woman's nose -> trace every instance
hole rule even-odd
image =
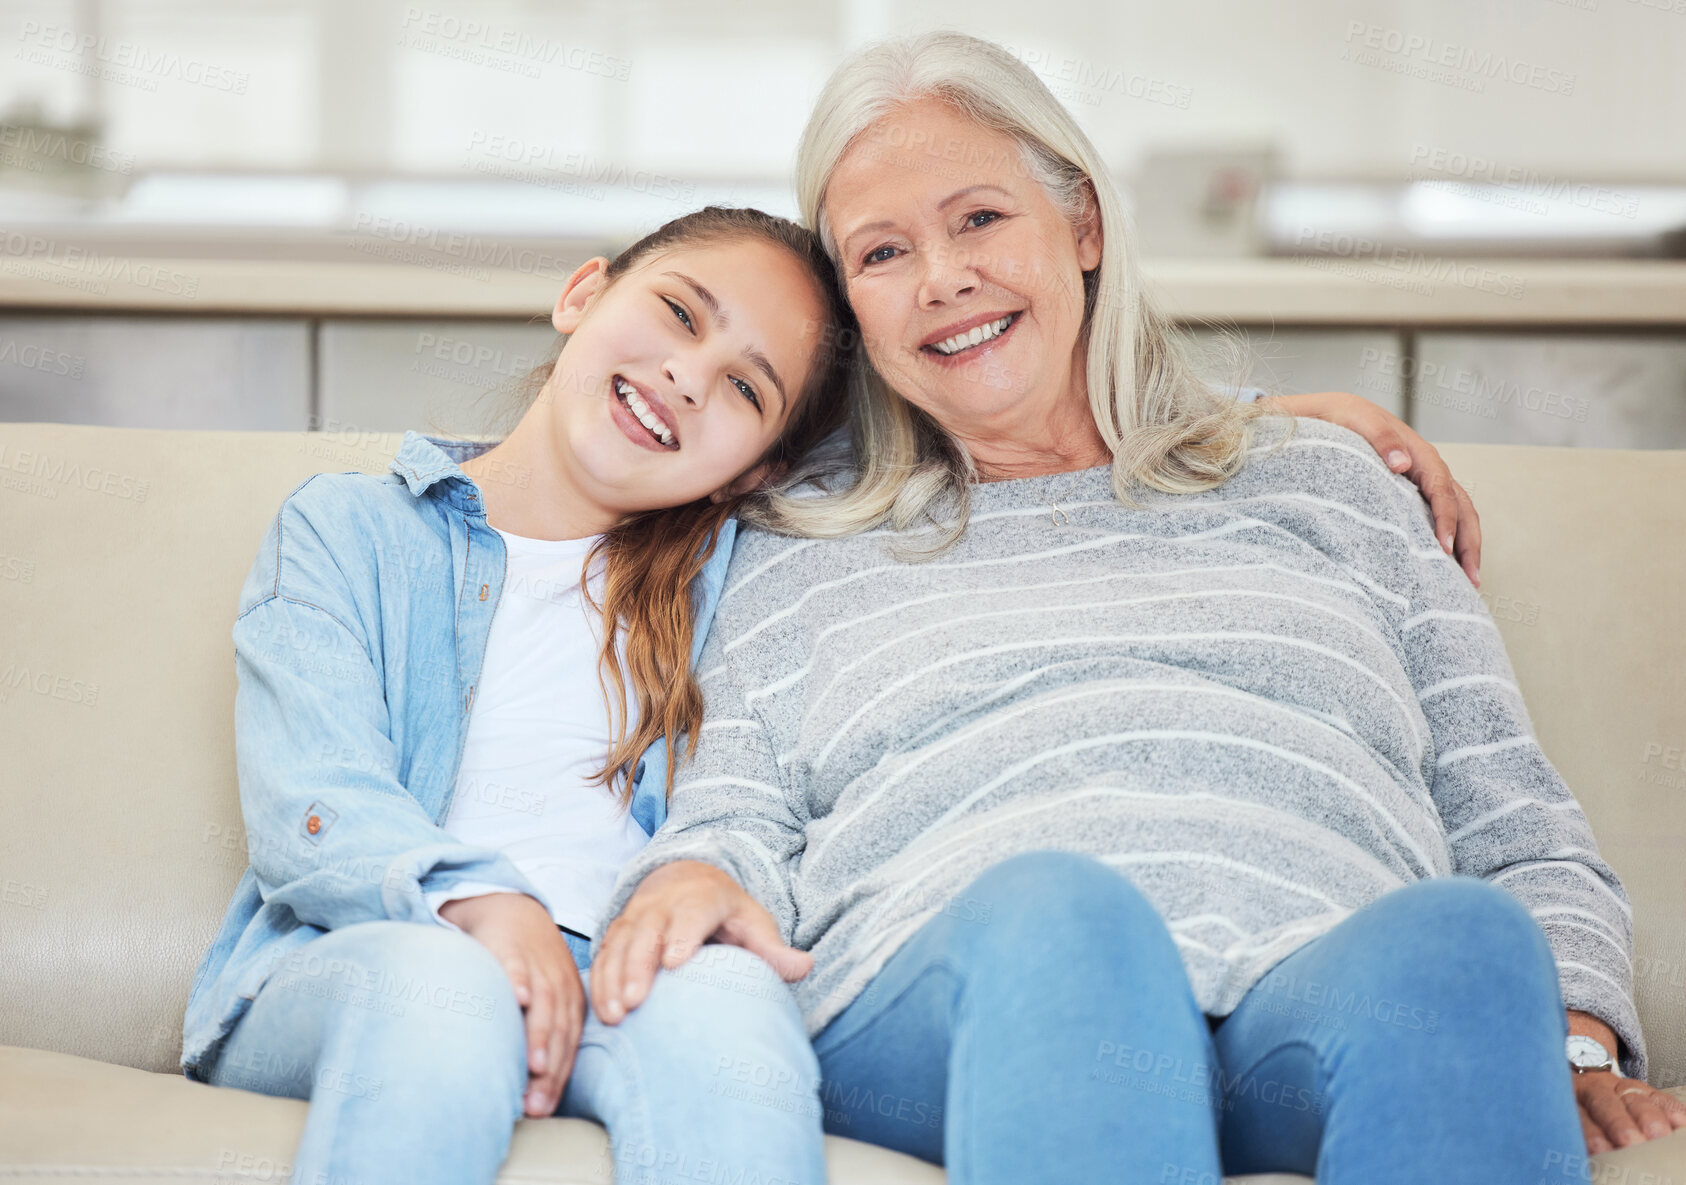
[[[944,246],[923,252],[924,265],[918,297],[921,307],[934,307],[953,302],[972,293],[977,288],[977,276],[967,252]]]

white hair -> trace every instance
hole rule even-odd
[[[1102,159],[1068,112],[1025,64],[996,44],[950,30],[868,45],[841,64],[825,85],[799,143],[796,181],[802,217],[820,236],[834,264],[840,263],[825,208],[826,190],[838,164],[863,131],[906,104],[930,97],[949,104],[981,127],[1013,137],[1025,168],[1073,225],[1086,214],[1091,192],[1097,205],[1103,241],[1100,263],[1084,277],[1087,392],[1094,421],[1113,458],[1113,492],[1127,506],[1137,484],[1169,493],[1194,492],[1218,486],[1243,465],[1258,407],[1212,391],[1197,376],[1181,342],[1143,294],[1121,198]],[[773,490],[742,508],[745,520],[779,533],[838,538],[888,522],[899,532],[926,518],[940,527],[934,546],[918,551],[896,542],[904,559],[927,559],[950,548],[967,526],[970,484],[980,476],[968,449],[925,412],[891,390],[869,363],[864,342],[856,342],[850,380],[850,434],[817,451]],[[812,480],[823,493],[793,494],[796,487]],[[954,511],[943,524],[935,511],[946,500]]]

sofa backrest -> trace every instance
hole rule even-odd
[[[161,1072],[176,1072],[182,1018],[194,971],[246,862],[234,770],[231,712],[235,681],[230,632],[238,590],[269,520],[288,491],[313,472],[349,469],[384,472],[397,436],[168,431],[3,423],[0,433],[0,796],[8,820],[0,845],[0,1043],[46,1048]],[[1657,1082],[1686,1082],[1686,622],[1686,453],[1459,445],[1442,450],[1479,505],[1486,539],[1482,587],[1507,642],[1543,746],[1585,806],[1606,856],[1622,876],[1635,903],[1637,992]]]

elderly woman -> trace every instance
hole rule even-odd
[[[823,1081],[765,1084],[751,1065],[722,1068],[723,1089],[771,1089],[768,1105],[822,1107],[826,1128],[945,1163],[954,1182],[1217,1182],[1224,1172],[1302,1171],[1327,1182],[1535,1181],[1582,1151],[1667,1133],[1686,1113],[1640,1081],[1646,1061],[1631,994],[1629,905],[1573,796],[1538,747],[1498,632],[1411,488],[1345,428],[1282,419],[1209,392],[1191,373],[1140,290],[1115,190],[1090,142],[1036,78],[1001,48],[951,33],[869,48],[834,75],[802,140],[800,200],[838,265],[863,335],[851,455],[795,475],[741,534],[699,669],[707,706],[694,763],[678,776],[669,822],[620,878],[591,990],[599,1014],[612,1024],[709,938],[747,948],[795,980]],[[730,954],[697,971],[730,980]]]

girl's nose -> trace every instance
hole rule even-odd
[[[671,358],[662,366],[662,373],[668,381],[672,398],[682,401],[699,410],[706,405],[708,384],[701,379],[701,368],[698,363],[681,358]]]

